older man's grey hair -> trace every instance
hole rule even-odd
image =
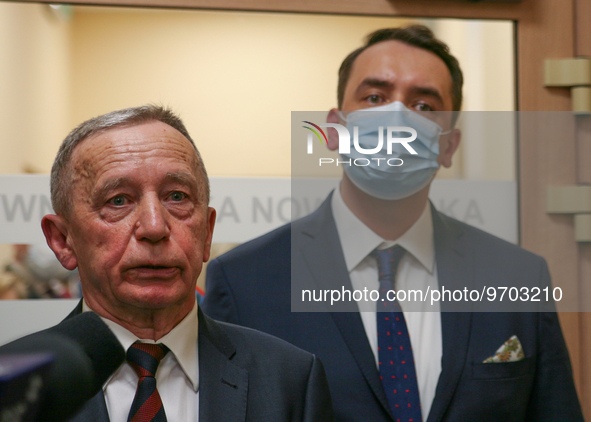
[[[54,210],[58,215],[68,215],[72,205],[72,194],[73,168],[71,161],[73,151],[77,145],[85,139],[111,129],[135,126],[153,121],[160,121],[176,129],[190,141],[196,153],[196,173],[202,176],[204,186],[206,203],[209,203],[209,180],[200,154],[181,119],[173,111],[166,107],[151,104],[142,106],[114,111],[85,121],[77,127],[65,138],[60,147],[51,170],[51,199]]]

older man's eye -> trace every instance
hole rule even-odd
[[[126,198],[122,195],[118,195],[109,200],[108,202],[115,206],[122,206],[126,204]]]
[[[171,193],[170,197],[172,201],[174,201],[176,202],[184,200],[186,198],[186,194],[182,193],[184,192],[174,191],[176,192]]]

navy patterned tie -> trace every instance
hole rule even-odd
[[[128,418],[128,422],[166,422],[167,420],[160,396],[156,388],[156,383],[155,374],[161,360],[169,350],[167,347],[161,344],[153,344],[136,342],[127,351],[127,360],[139,377],[137,389]]]
[[[377,259],[380,285],[380,296],[377,306],[376,313],[378,344],[378,356],[380,377],[392,412],[397,422],[422,422],[419,393],[412,349],[405,319],[398,301],[387,301],[387,292],[394,289],[394,285],[398,265],[405,252],[404,248],[397,245],[384,250],[377,250],[372,253]]]

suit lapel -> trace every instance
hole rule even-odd
[[[199,365],[199,422],[222,421],[244,421],[246,417],[248,382],[248,374],[246,370],[233,364],[232,359],[236,352],[234,346],[213,320],[207,317],[199,308],[198,312],[199,326],[198,343]]]
[[[442,303],[441,321],[442,331],[442,369],[427,422],[441,421],[456,389],[465,364],[471,330],[472,312],[446,312],[445,303]],[[435,251],[437,265],[438,285],[450,289],[470,287],[473,281],[472,267],[467,256],[468,251],[463,247],[461,228],[440,214],[432,207],[434,229]]]
[[[246,370],[235,365],[231,361],[236,352],[235,347],[215,322],[208,317],[198,307],[198,325],[199,383],[199,422],[220,421],[244,421],[246,417],[246,410],[248,386],[248,374]],[[85,404],[79,413],[67,422],[110,422],[103,392],[101,391]],[[78,305],[67,318],[80,314],[82,310],[82,300]]]
[[[366,380],[377,399],[388,414],[393,418],[379,375],[373,353],[367,340],[367,336],[359,313],[343,312],[331,313],[334,320],[351,353],[355,359]]]
[[[322,289],[335,289],[340,291],[343,287],[352,291],[352,286],[347,270],[335,222],[332,213],[331,204],[332,192],[318,210],[305,221],[304,225],[292,227],[292,267],[296,271],[305,266],[306,271],[303,275],[292,272],[292,282],[297,279],[297,283],[301,282],[309,288]],[[356,302],[343,302],[335,312],[331,312],[332,317],[350,351],[372,391],[386,412],[393,418],[377,369],[374,356],[368,341]],[[302,258],[306,265],[301,265]]]
[[[108,422],[110,421],[103,392],[101,391],[88,401],[87,401],[80,411],[72,418],[67,422]]]

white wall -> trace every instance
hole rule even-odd
[[[29,171],[48,173],[59,144],[69,129],[70,120],[69,97],[70,70],[69,47],[71,36],[69,24],[61,19],[46,5],[0,2],[0,106],[0,173],[7,174]],[[12,252],[8,245],[0,245],[0,264],[8,259]]]
[[[336,105],[337,70],[343,58],[361,43],[364,36],[375,29],[409,23],[402,19],[294,14],[221,12],[85,7],[75,7],[70,21],[58,20],[47,5],[2,3],[0,7],[0,51],[7,59],[0,70],[0,136],[3,152],[0,157],[0,173],[22,172],[25,166],[48,173],[58,145],[70,129],[85,119],[115,109],[151,102],[167,103],[181,113],[202,151],[210,174],[222,176],[290,176],[290,112],[300,110],[327,110]],[[424,20],[449,44],[465,70],[465,110],[513,110],[514,99],[512,27],[510,22],[451,20]],[[468,148],[468,142],[456,169],[446,173],[447,177],[510,179],[514,177],[511,162],[506,170],[480,162],[489,154]],[[480,145],[488,152],[491,143],[471,141],[469,146]],[[513,145],[500,145],[511,152]]]

